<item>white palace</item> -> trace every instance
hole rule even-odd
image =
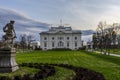
[[[82,47],[81,33],[80,29],[79,31],[77,30],[72,30],[72,28],[70,27],[59,26],[57,27],[50,27],[52,28],[48,30],[50,31],[42,32],[40,34],[40,41],[42,50],[46,50],[58,48],[68,48],[74,50],[76,50]]]

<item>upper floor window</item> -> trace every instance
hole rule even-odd
[[[65,38],[63,37],[58,37],[59,40],[63,40]]]
[[[54,37],[52,37],[52,40],[54,40]]]
[[[47,40],[47,37],[44,37],[44,40]]]
[[[75,40],[77,40],[77,37],[75,37]]]
[[[67,40],[69,40],[69,37],[67,37]]]

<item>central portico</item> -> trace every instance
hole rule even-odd
[[[57,27],[50,27],[52,28],[48,30],[50,31],[42,32],[40,34],[40,38],[41,48],[44,50],[46,50],[58,48],[62,48],[75,50],[81,48],[82,46],[81,35],[81,31],[79,30],[72,30],[72,28],[70,27],[59,26]]]

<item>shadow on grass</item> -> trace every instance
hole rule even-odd
[[[105,61],[114,63],[115,64],[120,65],[120,57],[111,56],[97,53],[94,52],[82,51],[83,52],[86,54],[91,55],[97,58],[101,59]]]

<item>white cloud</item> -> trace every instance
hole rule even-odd
[[[5,33],[1,31],[3,30],[2,29],[5,25],[6,24],[12,19],[15,20],[15,25],[14,26],[15,30],[18,35],[23,34],[29,35],[30,34],[34,34],[35,35],[36,34],[37,36],[38,32],[41,32],[39,31],[44,30],[48,28],[48,24],[46,23],[44,23],[37,21],[34,20],[21,13],[18,13],[20,12],[12,9],[0,8],[0,26],[1,30],[0,30],[2,33],[0,33],[0,34],[4,33],[3,34]]]
[[[34,20],[29,17],[25,14],[24,13],[14,9],[4,9],[0,8],[0,10],[6,11],[7,16],[5,14],[4,16],[4,20],[6,20],[7,18],[8,17],[14,19],[14,17],[19,24],[15,25],[16,28],[16,26],[18,27],[17,29],[18,33],[23,34],[28,34],[32,33],[33,34],[37,34],[42,31],[48,30],[49,27],[48,26],[46,27],[43,26],[44,23],[38,22],[45,19],[46,20],[48,21],[48,23],[52,24],[52,22],[56,24],[60,18],[63,18],[63,20],[66,24],[66,22],[71,25],[73,29],[82,29],[86,30],[87,29],[91,29],[95,30],[97,27],[99,21],[105,21],[110,24],[115,22],[116,23],[120,23],[120,5],[120,1],[116,0],[103,0],[105,1],[97,0],[57,0],[52,2],[51,0],[49,3],[49,0],[44,0],[46,1],[41,1],[43,2],[39,9],[39,10],[33,6],[32,10],[33,9],[35,8],[38,12],[39,15],[34,15],[36,14],[32,12],[33,16],[38,16],[40,17],[40,20]],[[90,36],[84,36],[83,39],[85,40],[89,40],[90,38]],[[3,19],[1,20],[2,15],[0,13],[0,21],[2,21]],[[8,15],[10,12],[11,16],[8,16]],[[38,5],[34,4],[38,7],[40,6],[37,4]],[[53,3],[56,3],[54,6]],[[22,19],[17,19],[20,18],[21,18],[22,16]],[[31,4],[30,6],[27,7],[31,7]],[[41,10],[41,12],[38,11]],[[43,17],[44,19],[41,19]],[[32,1],[35,2],[34,0]],[[63,3],[65,4],[60,4]],[[27,14],[27,9],[26,12]],[[21,17],[16,17],[19,16]],[[1,26],[1,22],[0,24]],[[43,5],[44,4],[46,5]]]
[[[17,31],[17,34],[21,35],[26,34],[24,35],[28,35],[32,32],[28,31]]]
[[[92,35],[85,35],[87,36],[82,36],[82,40],[86,42],[91,41],[92,41]]]
[[[23,12],[18,11],[18,10],[7,8],[0,8],[0,10],[3,10],[9,12],[7,13],[12,12],[13,12],[15,13],[13,14],[20,15],[25,18],[28,19],[33,19],[31,18],[26,14]]]
[[[67,10],[70,15],[71,13],[72,21],[73,21],[72,24],[73,25],[75,29],[94,29],[94,30],[96,29],[99,22],[100,21],[105,21],[109,23],[120,23],[120,5],[115,5],[115,3],[117,3],[117,2],[120,3],[120,1],[117,1],[115,2],[114,0],[110,0],[100,1],[97,2],[97,0],[75,0],[73,1],[67,5],[68,6],[64,9]]]
[[[30,28],[26,28],[28,31],[37,32],[47,31],[45,30],[47,29],[37,28],[34,27]]]

